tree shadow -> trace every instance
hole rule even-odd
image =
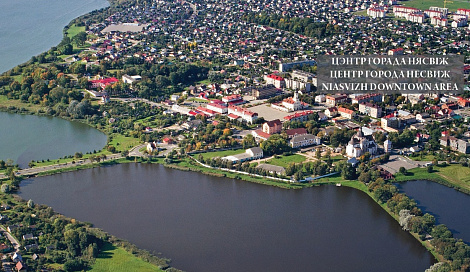
[[[100,253],[98,254],[97,259],[108,259],[112,258],[113,254],[115,253],[111,252],[117,248],[112,244],[108,243],[106,243],[102,248]]]

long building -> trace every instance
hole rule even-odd
[[[279,71],[282,72],[286,72],[293,68],[295,67],[293,66],[302,66],[307,65],[309,66],[317,64],[315,60],[305,60],[303,61],[299,61],[287,63],[280,63],[279,66]]]

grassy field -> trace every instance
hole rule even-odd
[[[26,103],[21,102],[20,100],[16,100],[8,99],[7,96],[3,95],[0,95],[0,107],[7,108],[12,106],[17,108],[19,109],[24,108],[30,111],[35,112],[38,110],[44,108],[42,107],[43,106]]]
[[[134,271],[145,272],[150,271],[163,271],[155,266],[127,252],[123,248],[118,248],[111,244],[106,244],[96,260],[90,271],[95,272],[116,272],[123,271],[121,272]]]
[[[293,154],[295,155],[283,156],[279,156],[279,158],[274,158],[267,161],[266,162],[266,163],[279,166],[286,167],[291,163],[301,163],[305,161],[306,159],[307,158],[301,155]]]
[[[434,155],[425,155],[421,158],[420,156],[414,157],[407,157],[410,158],[411,160],[418,161],[431,161],[431,162],[435,159]]]
[[[85,30],[85,26],[81,27],[77,26],[75,24],[71,26],[67,31],[67,36],[70,38],[72,38],[80,32],[86,31]]]
[[[198,84],[202,84],[207,85],[211,84],[211,81],[208,79],[204,79],[206,80],[202,80],[198,82],[196,83]]]
[[[404,6],[417,8],[423,10],[430,9],[428,8],[432,6],[439,7],[444,7],[444,1],[442,0],[411,0],[407,1],[401,1],[400,3],[404,5]],[[470,1],[464,0],[452,0],[452,2],[449,1],[446,5],[447,9],[448,7],[450,11],[455,11],[459,8],[464,8],[469,9],[470,7]]]
[[[191,171],[200,172],[215,176],[224,177],[235,179],[239,179],[260,184],[268,185],[273,186],[279,187],[287,189],[298,189],[306,187],[310,187],[315,184],[303,183],[291,183],[276,181],[270,179],[259,177],[255,177],[246,175],[227,172],[215,169],[211,169],[198,165],[191,163],[188,159],[177,162],[178,163],[174,165],[167,165],[170,167],[175,168],[186,171]]]
[[[243,153],[246,151],[243,149],[234,149],[236,150],[231,150],[219,151],[213,152],[201,153],[204,159],[218,157],[222,157],[239,154]],[[196,158],[196,160],[199,155],[200,154],[196,154],[194,155],[192,155]]]
[[[120,134],[112,134],[112,139],[110,143],[110,145],[115,146],[117,151],[123,151],[128,150],[137,145],[140,144],[140,140],[138,138],[128,137],[125,136]]]
[[[334,163],[344,160],[346,160],[346,158],[341,155],[336,155],[338,156],[332,156],[331,158],[333,162]],[[323,159],[325,159],[324,157]]]
[[[367,10],[362,10],[360,11],[354,12],[355,15],[360,16],[369,16],[367,14]]]
[[[433,173],[428,173],[426,168],[417,168],[409,170],[407,175],[397,174],[396,179],[398,181],[420,180],[424,179],[434,181],[442,184],[456,187],[462,189],[467,192],[470,192],[470,167],[464,167],[459,164],[452,164],[444,167],[438,166],[433,166]]]
[[[204,99],[193,97],[188,100],[190,101],[205,103],[209,103],[210,102]]]

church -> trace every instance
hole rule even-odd
[[[378,154],[377,153],[377,145],[374,140],[372,136],[373,135],[364,136],[363,131],[362,133],[362,128],[360,128],[357,133],[353,135],[346,148],[346,152],[347,156],[352,158],[352,157],[356,158],[361,156],[368,152],[372,155]]]

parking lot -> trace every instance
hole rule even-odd
[[[260,105],[249,108],[248,109],[254,112],[258,112],[258,117],[262,117],[267,121],[271,121],[276,119],[280,119],[282,121],[284,117],[294,113],[290,112],[285,112],[278,110],[272,108],[264,104]]]
[[[386,163],[381,165],[381,167],[393,174],[397,173],[399,171],[400,167],[403,167],[408,170],[411,169],[419,167],[423,167],[430,162],[422,161],[413,161],[411,160],[398,155],[391,155],[390,158],[389,162]]]

